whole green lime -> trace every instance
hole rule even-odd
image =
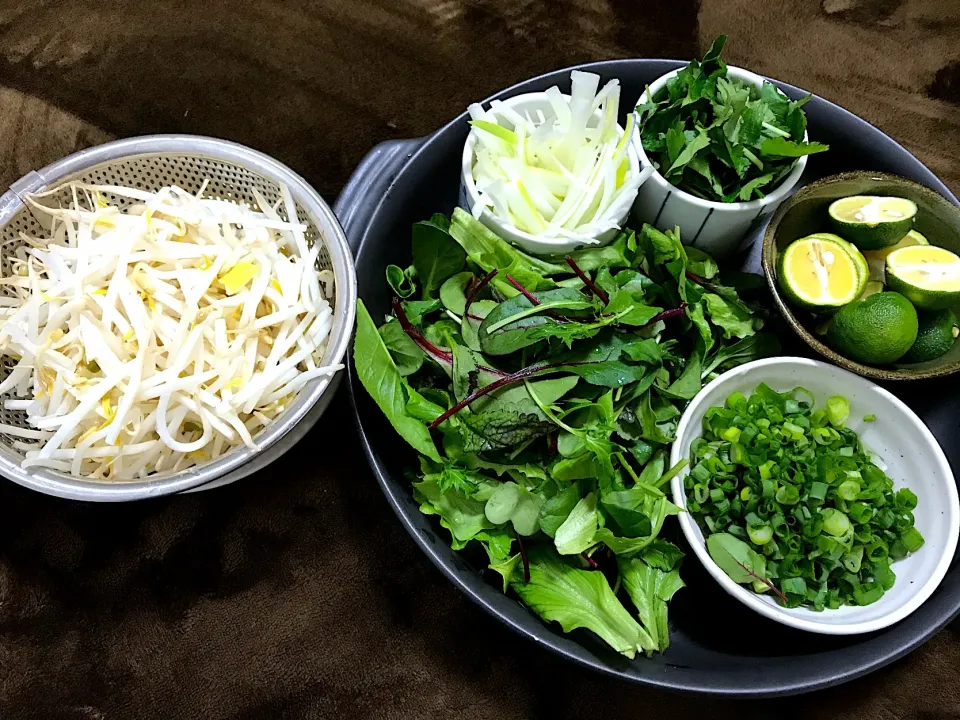
[[[844,307],[835,314],[827,335],[827,344],[842,355],[852,360],[872,365],[880,365],[894,362],[903,356],[916,341],[918,330],[918,316],[916,310],[907,298],[896,292],[879,292]]]
[[[917,338],[908,352],[898,362],[909,364],[925,362],[932,360],[944,354],[952,348],[959,333],[957,319],[953,312],[948,309],[937,312],[919,313],[919,326]]]

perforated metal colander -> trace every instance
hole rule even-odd
[[[0,255],[4,275],[11,273],[11,248],[16,248],[22,231],[35,236],[44,231],[22,199],[27,194],[53,189],[72,181],[130,186],[153,191],[172,184],[196,193],[206,179],[206,196],[255,205],[254,189],[272,203],[280,199],[280,184],[287,185],[293,197],[299,222],[306,224],[308,244],[323,243],[317,259],[317,270],[330,269],[335,275],[334,320],[323,361],[324,365],[341,362],[348,346],[354,322],[357,293],[355,268],[342,229],[327,204],[300,176],[266,155],[227,141],[187,135],[159,135],[117,141],[76,153],[18,180],[0,199],[0,237],[4,250]],[[111,481],[79,478],[40,468],[21,469],[23,454],[12,446],[12,437],[0,433],[0,474],[20,484],[50,494],[68,498],[97,501],[131,500],[224,485],[261,469],[296,443],[314,424],[328,405],[340,378],[339,374],[309,381],[286,412],[254,438],[258,450],[241,446],[208,463],[182,471],[158,473],[140,481]],[[0,420],[19,427],[28,427],[25,411],[3,409],[0,402]],[[0,381],[7,376],[16,362],[5,357],[0,364]],[[106,200],[121,207],[132,203],[129,199],[103,193]],[[73,201],[66,186],[61,194],[52,197],[66,205]]]

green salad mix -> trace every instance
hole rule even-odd
[[[691,470],[684,480],[688,508],[702,529],[711,558],[737,583],[750,584],[756,593],[773,592],[786,607],[802,606],[817,610],[875,603],[893,586],[896,576],[890,564],[919,549],[925,540],[913,524],[917,496],[906,487],[895,491],[892,482],[846,423],[850,414],[850,403],[840,395],[829,398],[823,409],[815,409],[814,398],[803,388],[779,394],[763,383],[748,397],[737,391],[728,397],[724,406],[709,409],[703,419],[704,435],[691,443]]]
[[[726,369],[780,350],[775,338],[760,331],[762,316],[740,294],[758,286],[752,275],[720,279],[716,263],[704,253],[682,245],[676,232],[661,232],[646,224],[638,234],[626,229],[607,247],[589,247],[564,257],[533,257],[511,246],[459,208],[448,218],[440,214],[413,226],[411,267],[389,266],[386,279],[393,291],[392,313],[376,321],[360,301],[354,355],[358,377],[398,433],[418,452],[420,465],[411,482],[423,513],[436,516],[450,535],[453,549],[485,550],[485,563],[522,602],[546,621],[556,621],[567,631],[585,627],[627,657],[667,648],[667,602],[683,585],[678,572],[682,551],[660,535],[665,519],[679,511],[663,490],[682,465],[667,467],[668,449],[682,410],[704,383]]]

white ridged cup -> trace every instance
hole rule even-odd
[[[484,209],[479,219],[487,227],[503,239],[531,253],[542,255],[560,254],[574,251],[585,247],[584,243],[564,238],[532,235],[497,217],[488,209]],[[477,140],[477,130],[472,128],[463,149],[459,205],[470,213],[480,198],[472,171]],[[549,121],[557,117],[544,91],[519,95],[503,101],[503,106],[525,116],[537,117],[538,112],[543,114],[545,121]],[[613,240],[630,215],[631,203],[625,202],[625,208],[617,223],[617,227],[596,236],[597,245],[605,245]],[[638,155],[633,142],[627,149],[628,167],[626,179],[634,179],[641,169]],[[512,129],[512,123],[501,117],[500,121],[504,126]],[[600,122],[601,116],[599,109],[592,117],[596,122]],[[623,135],[624,129],[618,125],[619,138]],[[562,95],[564,99],[569,102],[570,95]]]
[[[679,189],[665,180],[661,174],[655,171],[639,190],[632,216],[637,228],[646,221],[663,230],[679,227],[681,240],[686,244],[693,245],[716,256],[728,255],[737,250],[750,227],[770,216],[781,202],[789,195],[799,180],[806,166],[807,156],[799,158],[792,170],[774,190],[761,199],[738,203],[725,203],[704,200]],[[759,88],[765,79],[747,70],[728,66],[727,75]],[[652,167],[652,162],[643,151],[638,125],[633,132],[633,145],[642,167]],[[665,87],[667,80],[676,75],[681,68],[662,76],[649,86],[650,96],[654,97]],[[637,102],[647,101],[647,90]]]

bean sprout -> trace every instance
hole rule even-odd
[[[314,269],[321,243],[309,244],[289,190],[283,186],[276,206],[255,191],[257,209],[172,186],[153,192],[128,187],[72,183],[68,186],[73,203],[62,208],[49,201],[61,188],[27,198],[33,212],[50,227],[43,237],[21,234],[23,245],[8,255],[13,272],[0,280],[0,353],[17,362],[0,385],[5,410],[25,411],[29,428],[0,423],[0,429],[24,455],[23,467],[44,467],[85,477],[128,482],[164,470],[183,470],[215,459],[241,444],[256,449],[255,435],[286,411],[309,380],[333,375],[342,365],[321,365],[332,324],[333,273]]]

